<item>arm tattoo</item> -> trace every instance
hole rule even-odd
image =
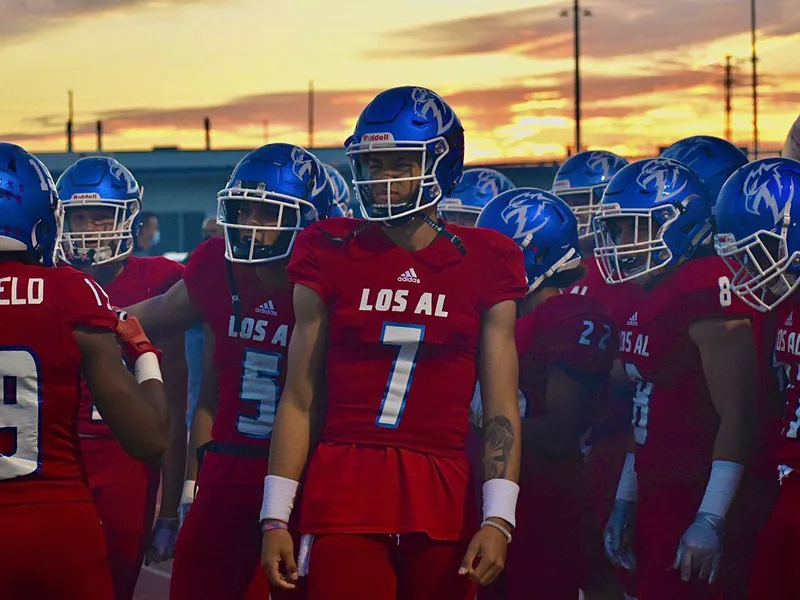
[[[510,420],[505,415],[498,415],[493,417],[484,424],[484,475],[486,480],[506,477],[508,459],[512,448],[515,442],[515,437]]]

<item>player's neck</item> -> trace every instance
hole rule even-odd
[[[520,316],[526,315],[533,311],[538,306],[548,299],[560,293],[559,288],[549,286],[537,289],[536,291],[526,296],[519,304],[519,308],[518,308]]]
[[[288,279],[286,271],[288,260],[278,260],[256,265],[254,268],[256,275],[262,283],[269,287],[280,287],[288,283]]]
[[[437,237],[437,232],[432,228],[418,215],[413,218],[409,223],[395,227],[383,227],[382,231],[393,243],[400,247],[409,251],[418,251],[423,249],[430,245]],[[435,206],[421,212],[436,221],[437,219]]]
[[[99,265],[94,265],[86,267],[82,270],[91,276],[102,286],[108,285],[116,279],[123,270],[125,262],[123,259],[116,261]]]
[[[594,240],[591,236],[590,238],[583,239],[579,242],[581,253],[585,260],[593,260],[594,254],[594,249],[595,247]]]

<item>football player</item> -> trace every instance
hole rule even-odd
[[[800,295],[796,291],[799,283],[797,260],[800,250],[800,214],[796,200],[800,184],[800,163],[786,158],[769,158],[753,162],[739,169],[723,187],[716,208],[718,232],[716,239],[717,252],[727,261],[733,272],[731,289],[751,306],[762,312],[770,311],[776,318],[776,326],[773,330],[776,358],[784,371],[785,414],[778,454],[781,485],[776,506],[766,525],[759,534],[749,588],[749,599],[789,600],[797,597],[797,590],[786,578],[800,559],[800,520],[797,508],[800,501],[800,479],[796,474],[800,464],[800,445],[798,438],[800,419]],[[794,312],[798,308],[798,325],[795,324]]]
[[[594,240],[592,221],[606,188],[615,174],[628,164],[627,160],[609,151],[593,150],[578,153],[563,163],[556,173],[551,191],[566,202],[577,216],[581,253],[590,259],[584,260],[585,276],[569,289],[569,293],[590,296],[601,301],[619,329],[630,314],[627,309],[638,286],[634,284],[611,286],[605,280],[593,258]],[[630,425],[633,391],[631,381],[611,381],[606,397],[602,403],[600,413],[582,442],[591,497],[601,523],[605,523],[613,507],[618,480],[626,454],[633,446]],[[635,582],[630,572],[620,568],[619,576],[628,591],[635,592]],[[604,568],[602,564],[597,567],[598,572]],[[586,581],[584,588],[591,583]]]
[[[492,198],[505,191],[515,189],[515,185],[503,174],[495,170],[486,168],[465,169],[462,177],[451,194],[442,200],[438,205],[439,214],[446,222],[461,226],[475,226],[476,220],[482,209]]]
[[[660,158],[636,162],[622,169],[607,187],[594,223],[597,239],[595,255],[608,282],[634,281],[642,287],[621,330],[619,352],[625,374],[636,383],[633,420],[636,451],[626,461],[605,538],[608,554],[619,563],[632,566],[629,538],[635,520],[638,596],[647,599],[703,599],[716,597],[727,514],[739,486],[756,430],[758,355],[751,322],[752,311],[732,293],[728,269],[719,257],[698,250],[711,232],[712,198],[698,176],[689,168],[673,160]]]
[[[183,265],[162,257],[131,257],[133,246],[133,222],[140,209],[143,191],[129,170],[111,157],[89,157],[81,159],[67,169],[57,181],[57,190],[65,212],[65,223],[61,255],[63,262],[89,274],[105,288],[114,306],[127,306],[164,292],[182,277]],[[96,409],[87,385],[83,382],[80,407],[79,432],[89,486],[103,523],[109,561],[117,600],[128,600],[132,598],[153,525],[153,516],[160,479],[158,468],[132,459],[123,449]],[[164,485],[159,517],[153,531],[153,545],[147,561],[170,559],[177,532],[177,509],[185,469],[186,431],[184,417],[186,410],[186,366],[183,334],[155,342],[163,352],[162,363],[170,406],[170,447],[163,459]]]
[[[578,242],[578,221],[568,205],[553,194],[532,188],[522,188],[502,193],[488,203],[477,220],[477,227],[489,227],[513,239],[523,251],[529,294],[519,303],[516,336],[520,365],[520,390],[525,400],[522,412],[523,450],[518,516],[514,545],[510,548],[505,576],[507,582],[506,599],[576,600],[581,584],[588,598],[623,598],[611,566],[603,551],[601,526],[591,505],[579,441],[594,420],[605,393],[618,339],[615,326],[602,303],[594,297],[561,292],[578,282],[585,274]]]
[[[4,599],[42,598],[111,600],[115,597],[107,561],[101,520],[86,483],[77,430],[81,375],[88,386],[98,411],[128,454],[143,462],[157,462],[167,446],[168,421],[166,398],[156,350],[133,317],[119,322],[103,289],[88,275],[69,267],[53,269],[63,222],[63,210],[50,174],[39,160],[14,144],[1,143],[0,150],[0,374],[3,384],[0,396],[0,527],[4,544],[10,549],[5,555],[0,585]],[[123,366],[115,330],[136,375]]]
[[[183,279],[166,293],[131,308],[141,319],[145,330],[164,334],[181,331],[203,320],[211,330],[206,343],[214,346],[215,378],[204,377],[200,403],[194,417],[190,450],[203,446],[204,458],[197,477],[197,495],[180,531],[173,566],[170,596],[173,600],[265,598],[270,592],[266,576],[259,566],[261,532],[258,518],[276,410],[284,388],[287,348],[295,321],[292,303],[293,285],[287,280],[286,263],[295,245],[298,232],[328,214],[334,204],[333,189],[320,161],[301,147],[280,143],[266,145],[246,155],[233,171],[226,186],[218,193],[218,219],[224,230],[224,238],[209,239],[193,251]],[[194,482],[186,486],[193,493]],[[281,590],[272,590],[273,599]]]
[[[755,443],[755,453],[748,466],[738,493],[729,513],[725,558],[723,562],[722,583],[725,600],[746,600],[748,578],[758,534],[772,511],[778,492],[778,483],[774,475],[777,464],[775,455],[780,427],[782,404],[777,388],[777,376],[771,357],[774,340],[774,325],[770,316],[754,311],[750,317],[757,345],[765,351],[759,353],[764,359],[759,366],[759,434]],[[685,138],[668,147],[660,156],[675,160],[689,167],[699,175],[710,191],[712,203],[716,202],[720,190],[727,179],[738,169],[749,162],[745,153],[728,141],[716,137],[703,135]],[[710,239],[703,243],[711,244],[714,240]]]
[[[520,450],[520,425],[517,401],[518,366],[514,335],[515,301],[527,292],[521,252],[514,242],[492,230],[444,225],[437,217],[435,204],[451,193],[463,170],[464,132],[454,111],[436,93],[421,87],[399,87],[382,92],[364,109],[347,144],[358,198],[367,220],[336,219],[310,227],[299,236],[288,270],[295,287],[294,305],[297,322],[289,353],[289,376],[277,417],[261,516],[264,530],[262,563],[276,587],[294,587],[298,576],[292,539],[287,529],[298,483],[308,461],[313,414],[324,398],[327,412],[321,438],[308,465],[300,510],[300,530],[305,536],[299,563],[308,573],[308,596],[321,600],[473,599],[472,581],[488,585],[501,572],[514,525]],[[470,404],[479,372],[484,400],[485,473],[483,521],[478,519],[465,449]]]

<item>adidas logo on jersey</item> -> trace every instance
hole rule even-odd
[[[638,311],[637,311],[629,318],[626,324],[627,326],[632,327],[638,327]]]
[[[785,326],[787,326],[791,327],[793,324],[793,311],[791,311],[785,322]]]
[[[400,277],[397,278],[398,282],[421,283],[421,282],[413,268],[411,268],[403,273]]]
[[[273,302],[271,300],[264,303],[260,306],[255,309],[257,313],[269,315],[273,316],[277,316],[278,312],[276,311]]]

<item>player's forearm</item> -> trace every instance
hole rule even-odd
[[[484,449],[483,456],[484,480],[499,478],[518,482],[521,460],[521,429],[519,412],[510,408],[506,410],[498,409],[487,412],[484,405],[484,422],[483,427]]]
[[[186,463],[187,440],[186,421],[187,393],[187,380],[188,376],[185,351],[185,339],[183,335],[176,335],[159,344],[164,352],[161,364],[165,387],[169,401],[169,445],[162,459],[162,497],[160,517],[176,517],[180,500]]]
[[[183,306],[178,310],[168,298],[169,292],[162,294],[123,309],[137,317],[148,336],[152,338],[160,338],[172,336],[182,333],[200,321],[199,316],[193,308]]]
[[[212,431],[214,415],[206,406],[200,404],[194,414],[190,432],[186,464],[185,480],[196,481],[198,473],[197,449],[212,440]]]
[[[278,409],[271,439],[269,462],[269,474],[298,482],[308,459],[311,441],[312,415],[311,411],[300,407],[294,403],[282,399]]]

